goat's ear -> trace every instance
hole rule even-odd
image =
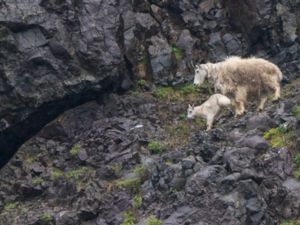
[[[189,109],[191,106],[189,103],[188,105]]]
[[[190,107],[194,108],[196,106],[194,104]]]

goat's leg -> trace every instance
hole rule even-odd
[[[278,84],[274,86],[275,91],[274,96],[272,100],[273,101],[278,101],[280,97],[280,84],[279,86]]]
[[[267,100],[267,96],[262,96],[260,100],[259,105],[257,109],[257,111],[263,111],[264,107],[265,104]]]
[[[211,115],[207,117],[207,127],[206,131],[210,131],[212,128],[213,123],[214,121],[214,117],[216,116],[213,115]]]
[[[238,116],[240,113],[240,103],[235,100],[234,99],[233,103],[235,111],[235,117],[239,117]]]
[[[238,105],[238,109],[237,116],[240,116],[244,114],[245,112],[245,104],[247,97],[247,93],[245,88],[243,87],[239,87],[237,90],[235,100]]]

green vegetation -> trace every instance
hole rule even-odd
[[[136,219],[132,212],[125,212],[124,215],[124,222],[120,225],[136,225]]]
[[[278,126],[280,127],[270,129],[270,130],[265,132],[264,134],[264,138],[269,141],[269,142],[273,148],[282,147],[286,146],[292,148],[295,142],[294,139],[294,132],[290,130],[283,126]]]
[[[290,221],[285,221],[281,223],[279,224],[281,225],[296,225],[294,222]]]
[[[150,216],[147,220],[147,221],[146,225],[161,225],[164,223],[162,221],[158,219],[154,216]]]
[[[180,61],[182,59],[183,55],[183,50],[179,48],[174,44],[172,44],[171,50],[174,55],[176,59],[176,60]]]
[[[142,88],[146,87],[147,83],[145,80],[141,79],[142,80],[137,81],[137,84]]]
[[[296,117],[300,117],[300,106],[295,106],[293,110],[293,115]]]
[[[157,88],[154,92],[154,96],[158,98],[159,99],[170,99],[175,97],[174,90],[172,87],[159,87],[161,88]],[[174,98],[173,100],[175,100]]]
[[[183,113],[179,115],[178,119],[181,120],[187,120],[187,114],[185,113]]]
[[[136,176],[140,177],[144,177],[147,171],[145,167],[142,165],[138,165],[140,166],[136,166],[133,171]]]
[[[193,84],[189,84],[187,85],[183,85],[179,90],[180,93],[184,96],[186,96],[192,94],[197,93],[199,89],[194,85]]]
[[[174,87],[166,86],[168,87],[158,87],[154,90],[153,95],[160,100],[175,102],[195,102],[199,101],[200,94],[204,94],[202,96],[206,98],[206,94],[211,94],[212,92],[209,88],[209,84],[208,82],[204,82],[200,87],[195,86],[192,84],[186,84]]]
[[[81,149],[81,145],[80,144],[76,144],[71,148],[70,153],[73,157],[74,156],[78,155],[78,153],[79,153]]]
[[[145,167],[141,165],[139,165],[133,169],[132,172],[133,172],[132,176],[128,178],[118,179],[114,181],[109,185],[109,189],[113,188],[114,187],[120,188],[133,189],[137,192],[138,192],[142,183],[144,179],[147,174],[147,171]]]
[[[18,203],[16,202],[10,202],[6,204],[5,203],[4,209],[7,210],[12,210],[17,208],[18,207]]]
[[[115,163],[116,164],[112,165],[112,169],[115,175],[118,175],[122,170],[122,165]]]
[[[141,208],[142,204],[142,197],[139,195],[135,195],[133,199],[133,206],[136,210],[137,209]]]
[[[294,157],[294,161],[296,165],[296,170],[294,172],[294,176],[299,179],[300,177],[300,154],[298,154]]]
[[[116,185],[117,187],[126,188],[131,188],[138,189],[140,187],[141,183],[141,179],[139,177],[137,178],[133,178],[121,179],[116,181]]]
[[[48,212],[44,212],[41,216],[40,218],[43,222],[47,224],[51,223],[52,225],[51,221],[52,223],[53,218]]]
[[[80,167],[82,168],[75,169],[67,172],[66,174],[66,178],[69,179],[73,179],[78,180],[82,177],[86,175],[89,171],[90,170],[86,167]]]
[[[43,183],[44,182],[43,178],[39,177],[37,177],[33,179],[32,182],[33,185],[39,185]]]
[[[163,145],[158,141],[150,141],[148,144],[148,148],[151,153],[156,154],[163,152],[164,148],[163,150]]]
[[[61,178],[65,178],[69,180],[72,179],[74,179],[78,181],[81,178],[86,176],[86,174],[90,172],[90,169],[86,167],[79,167],[79,168],[71,170],[65,173],[59,169],[55,168],[53,169],[51,175],[52,179],[56,180],[57,179]]]
[[[59,169],[55,168],[52,170],[52,171],[51,175],[52,179],[56,180],[64,176],[64,172]]]
[[[294,161],[296,165],[296,166],[300,168],[300,154],[298,154],[294,157]]]

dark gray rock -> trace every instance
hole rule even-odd
[[[248,120],[247,124],[247,128],[248,130],[257,129],[264,131],[266,131],[275,126],[274,121],[265,113],[261,113],[257,115],[255,115]]]
[[[224,157],[224,161],[231,172],[240,172],[245,169],[250,167],[253,159],[255,158],[255,150],[247,147],[243,147],[245,148],[240,148],[229,150],[231,149],[225,151]]]
[[[257,150],[257,153],[255,154],[261,153],[263,151],[268,149],[269,145],[267,141],[262,137],[257,135],[253,135],[255,136],[251,136],[244,138],[241,140],[239,142],[240,145],[246,147],[252,148]]]

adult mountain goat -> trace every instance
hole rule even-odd
[[[259,100],[259,104],[257,110],[262,111],[267,100],[268,95],[272,94],[274,95],[272,100],[275,101],[280,98],[280,83],[282,79],[282,73],[278,67],[269,61],[259,58],[252,57],[250,58],[241,58],[237,56],[232,56],[221,62],[217,63],[209,63],[197,65],[195,69],[194,85],[201,85],[204,81],[206,77],[214,81],[215,91],[219,91],[230,98],[235,108],[235,112],[236,116],[241,115],[245,112],[245,105],[248,99]]]

